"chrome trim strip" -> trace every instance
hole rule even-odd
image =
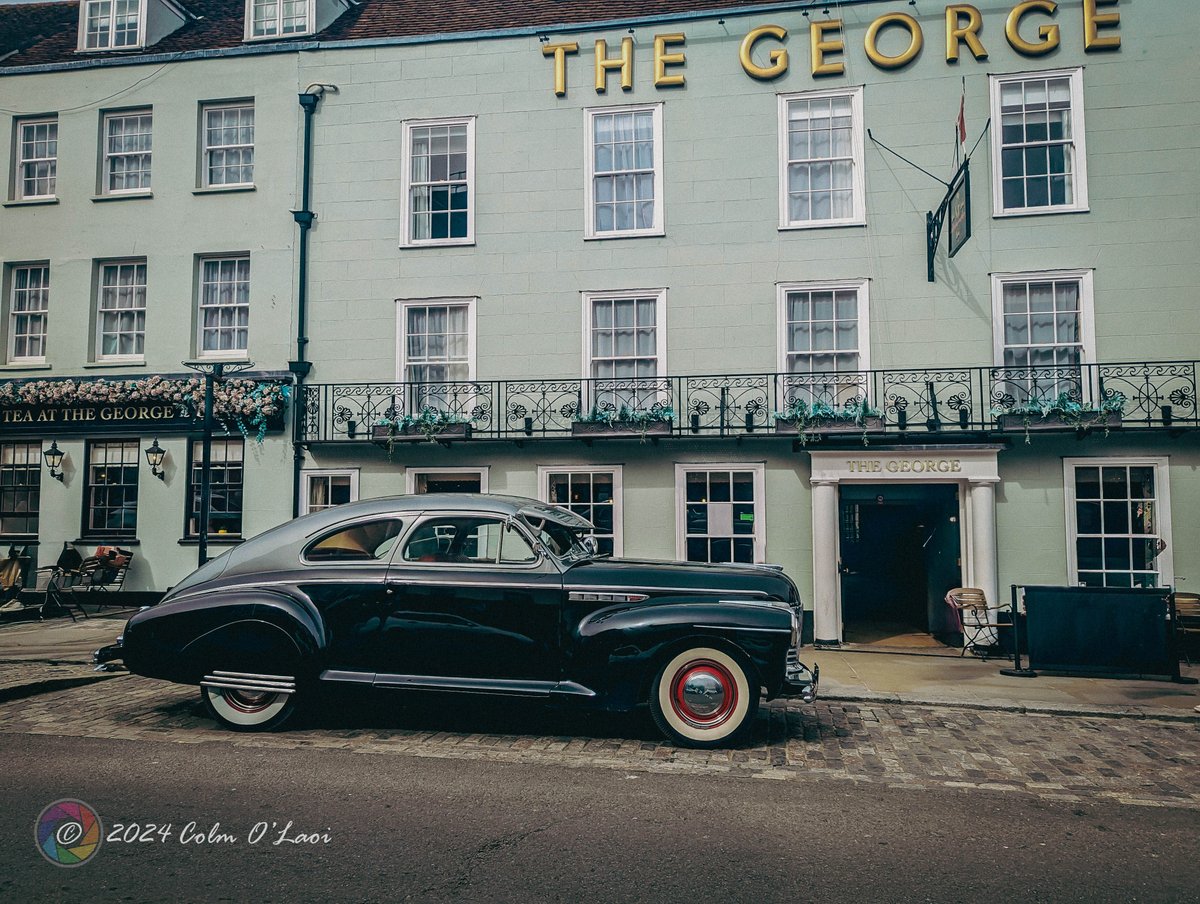
[[[241,678],[253,680],[278,681],[294,683],[294,676],[267,675],[269,674],[243,673],[213,670],[212,676],[227,678]]]
[[[334,670],[326,670],[320,674],[319,679],[325,681],[334,681],[343,682],[372,684],[375,678],[375,673]]]
[[[640,602],[650,598],[645,594],[614,593],[599,591],[570,591],[568,595],[568,600],[574,602]]]
[[[220,678],[210,675],[200,682],[201,687],[247,691],[254,693],[271,693],[290,694],[295,693],[295,684],[291,681],[270,682],[243,680],[232,678]]]
[[[406,687],[422,689],[468,691],[525,696],[547,696],[556,691],[560,683],[555,681],[450,677],[388,674],[376,674],[374,682],[374,686],[397,688]]]
[[[733,625],[696,624],[694,628],[705,628],[717,630],[723,630],[744,631],[770,633],[782,633],[791,634],[791,628],[773,628],[745,627]]]
[[[564,585],[564,589],[568,591],[597,592],[602,588],[604,592],[646,592],[650,594],[659,593],[695,593],[719,595],[735,593],[769,600],[771,595],[764,591],[748,590],[742,591],[725,588],[716,589],[712,588],[621,585]],[[718,600],[718,602],[752,602],[748,600],[740,599],[738,600]]]

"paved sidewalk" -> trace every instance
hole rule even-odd
[[[1067,715],[1130,716],[1200,720],[1200,686],[1160,681],[1041,675],[1035,678],[1011,678],[999,673],[1010,661],[838,650],[814,651],[811,647],[802,649],[801,660],[821,665],[821,700],[852,702],[945,705],[1019,712],[1040,712]],[[23,697],[65,686],[59,682],[104,680],[105,674],[91,672],[91,651],[116,640],[132,610],[105,611],[89,619],[15,623],[0,627],[0,700]],[[1183,674],[1200,678],[1200,666],[1182,666]]]

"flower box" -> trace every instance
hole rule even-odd
[[[572,421],[572,437],[587,439],[610,438],[626,438],[635,437],[639,438],[669,436],[673,428],[673,420],[657,420],[639,423],[624,421]]]
[[[1122,415],[1118,412],[1088,412],[1081,415],[1075,415],[1068,417],[1055,413],[1044,415],[1036,413],[1023,414],[1019,413],[1002,414],[998,416],[998,429],[1005,432],[1045,431],[1070,431],[1099,428],[1106,430],[1117,429],[1122,426]]]
[[[472,431],[470,422],[443,425],[434,429],[425,428],[421,425],[377,425],[372,428],[372,442],[389,444],[405,442],[446,442],[470,439]]]
[[[777,418],[775,422],[775,434],[783,436],[796,436],[802,434],[850,434],[879,433],[884,431],[884,421],[882,416],[865,416],[861,421],[855,420],[824,418],[818,418],[807,421],[802,424],[797,420]]]

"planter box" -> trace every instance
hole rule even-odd
[[[373,442],[380,443],[445,442],[470,439],[472,431],[470,423],[449,424],[434,433],[427,433],[417,426],[397,427],[386,425],[373,425],[371,437]]]
[[[576,421],[572,422],[572,437],[587,439],[610,438],[654,438],[671,435],[673,427],[673,420],[663,420],[639,424],[617,421],[610,423]]]
[[[884,421],[882,416],[868,416],[863,419],[861,424],[853,420],[829,419],[815,419],[806,423],[801,431],[798,421],[777,419],[775,423],[775,434],[783,436],[796,436],[803,432],[807,435],[816,434],[848,434],[879,433],[884,431]]]
[[[1073,420],[1068,420],[1059,415],[1053,414],[1048,416],[1016,414],[1003,414],[998,417],[999,430],[1006,432],[1045,431],[1073,431],[1081,429],[1119,429],[1122,425],[1121,413],[1113,412],[1098,416],[1093,420],[1088,417],[1085,423],[1079,423]]]

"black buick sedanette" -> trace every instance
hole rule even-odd
[[[281,525],[217,557],[174,587],[161,602],[134,615],[118,642],[95,653],[99,665],[120,660],[135,674],[198,686],[207,709],[218,722],[234,730],[265,730],[281,726],[321,683],[350,683],[384,688],[568,700],[613,711],[648,706],[658,727],[677,745],[715,747],[734,744],[753,722],[760,700],[784,696],[815,697],[818,675],[798,661],[803,611],[796,587],[780,570],[764,566],[702,565],[606,558],[597,554],[589,522],[564,509],[520,497],[446,494],[376,498],[321,511]]]

